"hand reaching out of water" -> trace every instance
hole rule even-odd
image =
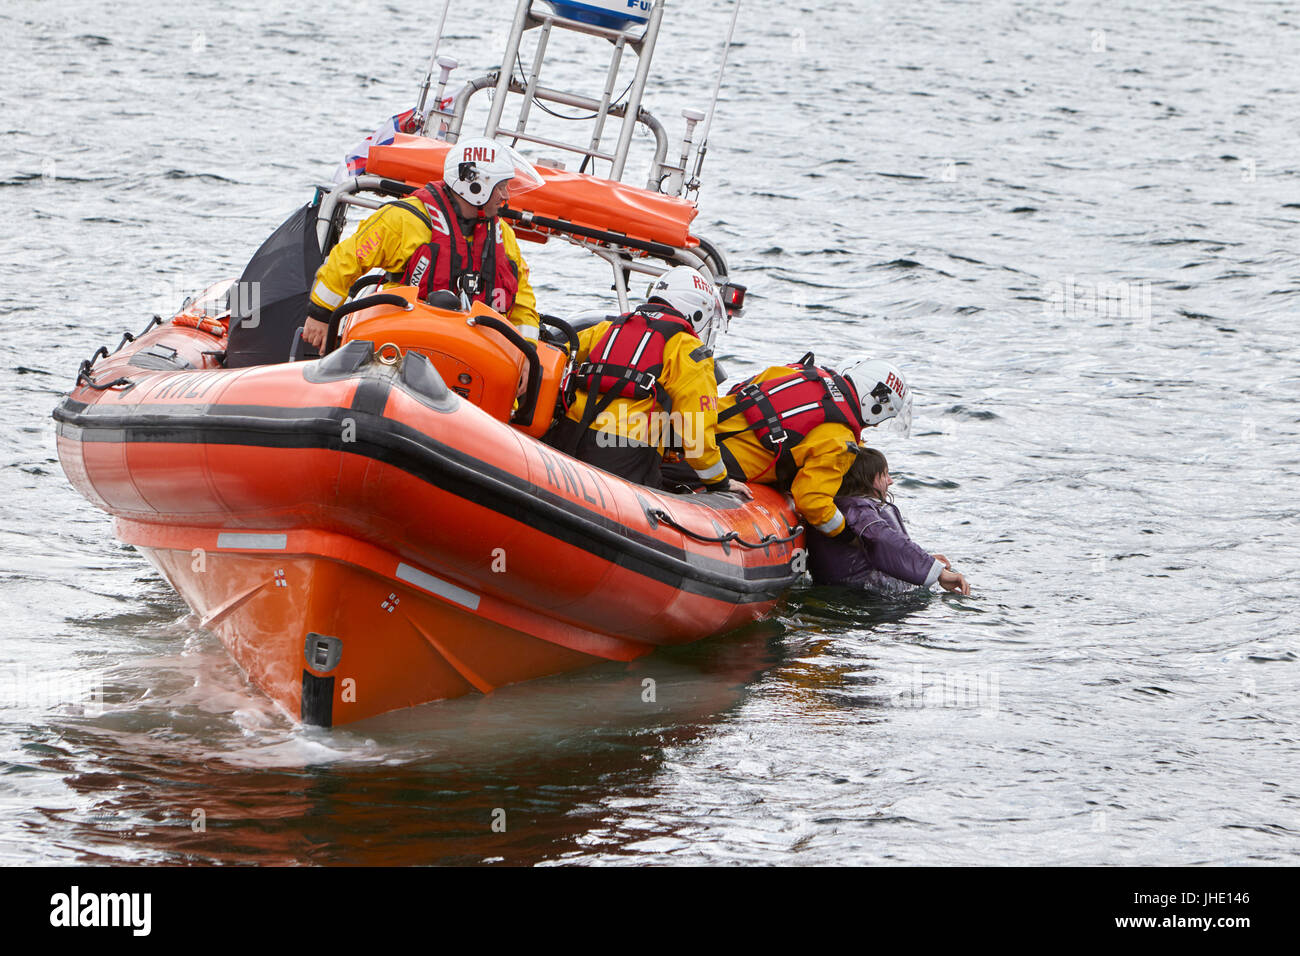
[[[946,569],[951,569],[951,563],[943,554],[935,554],[931,556],[940,562]]]
[[[945,570],[940,574],[938,582],[945,590],[966,595],[970,595],[970,586],[962,574],[950,570]],[[935,555],[937,559],[943,560],[941,556]]]

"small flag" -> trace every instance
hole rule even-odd
[[[347,179],[365,174],[369,149],[375,145],[386,145],[393,142],[398,132],[411,133],[415,132],[414,108],[391,117],[370,135],[351,149],[334,174],[333,181],[337,183]]]

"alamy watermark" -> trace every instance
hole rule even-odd
[[[706,426],[702,412],[657,411],[650,413],[630,411],[627,405],[621,404],[616,412],[607,410],[596,417],[594,425],[597,430],[596,443],[600,448],[623,447],[642,445],[658,448],[663,445],[679,446],[688,460],[697,460],[704,455]]]
[[[85,716],[98,716],[104,713],[104,680],[102,674],[96,673],[43,672],[29,668],[25,663],[0,668],[0,708],[45,709],[62,705],[80,705]]]
[[[1108,318],[1136,320],[1149,328],[1152,318],[1152,291],[1150,281],[1128,282],[1093,282],[1081,281],[1072,276],[1066,276],[1063,281],[1046,282],[1042,288],[1044,316],[1063,318]]]
[[[999,672],[995,670],[927,671],[920,665],[914,665],[901,687],[891,695],[895,706],[902,708],[942,708],[979,710],[982,716],[993,716],[999,709]]]
[[[131,892],[82,892],[78,885],[72,885],[67,893],[56,893],[50,897],[50,926],[67,928],[90,927],[118,927],[130,929],[134,937],[148,936],[151,931],[151,893]]]
[[[171,317],[186,312],[199,314],[214,319],[236,316],[242,326],[251,329],[260,325],[261,283],[257,281],[231,283],[224,291],[218,286],[213,294],[208,293],[210,287],[201,285],[182,276],[158,277],[151,284],[149,302],[151,312],[164,317]]]

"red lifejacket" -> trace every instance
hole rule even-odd
[[[505,316],[513,306],[519,288],[518,267],[506,252],[496,218],[478,220],[474,229],[472,246],[462,233],[459,220],[445,184],[426,184],[411,195],[439,215],[434,218],[427,217],[406,202],[396,203],[420,217],[431,230],[431,239],[412,254],[401,280],[403,284],[416,286],[420,300],[427,300],[430,293],[445,290],[467,293],[472,301],[481,301]],[[473,249],[479,252],[477,269],[473,260]]]
[[[654,398],[664,411],[671,412],[671,398],[659,382],[663,371],[664,353],[669,340],[681,333],[698,339],[692,325],[675,310],[664,303],[645,304],[611,321],[609,328],[590,350],[588,360],[574,370],[574,381],[587,392],[589,406],[599,396],[606,396],[608,400],[619,397],[634,399]]]
[[[580,387],[588,394],[581,421],[565,444],[556,447],[573,456],[580,441],[597,417],[617,398],[643,399],[652,397],[665,412],[671,412],[671,398],[660,383],[667,343],[676,335],[686,334],[699,340],[691,324],[677,312],[665,304],[656,303],[643,305],[611,321],[610,327],[591,348],[588,359],[573,371],[566,393],[566,403],[572,399],[571,388]]]
[[[718,436],[722,440],[744,431],[753,431],[763,446],[776,456],[773,466],[780,481],[792,480],[796,470],[792,452],[813,429],[824,423],[839,423],[851,429],[856,437],[864,427],[858,397],[850,382],[829,369],[802,364],[791,366],[791,374],[758,383],[747,381],[734,386],[728,394],[740,396],[734,406],[719,414],[719,424],[736,415],[742,415],[747,423],[746,428]]]

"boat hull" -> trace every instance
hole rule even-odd
[[[413,570],[392,556],[355,539],[318,532],[297,532],[283,550],[213,550],[183,545],[207,538],[202,531],[167,530],[118,522],[121,540],[133,543],[188,602],[204,626],[216,633],[252,683],[304,723],[326,726],[348,723],[395,709],[476,692],[488,693],[500,686],[576,669],[601,660],[632,660],[653,650],[651,645],[588,633],[498,602],[473,601],[466,592]],[[410,581],[395,577],[399,568]]]
[[[328,727],[395,709],[570,670],[600,660],[631,660],[661,646],[698,640],[764,617],[798,575],[802,541],[787,497],[759,487],[752,502],[728,495],[675,495],[651,491],[569,458],[489,415],[446,388],[430,361],[413,353],[394,366],[376,360],[369,342],[354,342],[321,361],[235,370],[140,370],[121,359],[127,386],[102,390],[79,388],[57,408],[59,457],[75,488],[115,518],[115,533],[147,556],[223,643],[254,683],[297,719]]]

